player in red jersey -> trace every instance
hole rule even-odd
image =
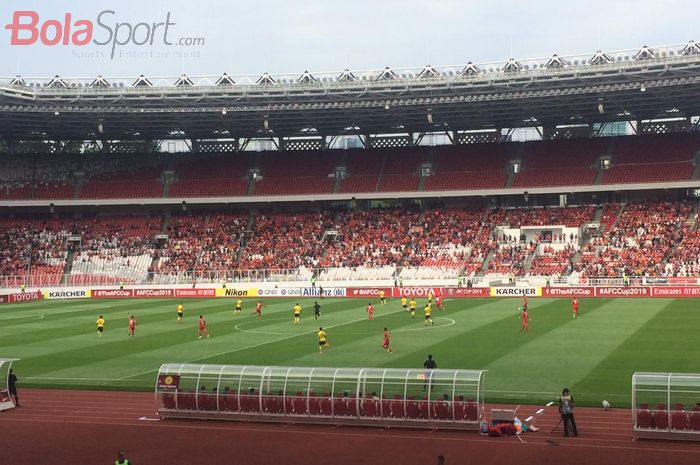
[[[386,350],[390,353],[394,353],[393,352],[390,346],[390,335],[387,328],[386,327],[384,328],[383,341],[382,348]]]
[[[438,295],[435,299],[437,308],[444,311],[445,310],[442,297]]]
[[[367,307],[368,318],[369,320],[373,320],[374,308],[371,302],[370,301]]]
[[[136,321],[134,316],[130,314],[129,318],[128,327],[128,336],[130,337],[134,337],[135,335]]]
[[[572,306],[573,318],[579,318],[579,301],[577,297],[573,297],[571,304]]]
[[[528,307],[528,300],[526,295],[523,296],[522,308],[526,311],[527,311]]]
[[[529,329],[529,316],[526,308],[522,308],[522,312],[521,317],[522,324],[520,332],[526,331],[525,332],[527,333]]]
[[[204,334],[208,339],[210,336],[207,329],[206,324],[206,322],[202,314],[201,316],[200,314],[198,326],[199,324],[198,337],[201,340]]]
[[[255,312],[256,316],[257,314],[257,319],[261,319],[262,315],[262,308],[266,306],[263,303],[262,305],[262,301],[258,301],[256,305]]]

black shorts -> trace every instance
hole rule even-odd
[[[324,346],[326,345],[326,341],[319,341],[319,346]]]
[[[406,310],[408,308],[407,305],[402,305],[403,309]]]
[[[238,306],[236,306],[235,310],[237,311],[241,311],[242,307]]]
[[[431,319],[431,315],[425,315],[425,318],[426,320]]]
[[[300,313],[295,313],[294,316],[296,318],[300,318]]]
[[[178,317],[182,317],[183,316],[183,312],[178,312]]]
[[[102,327],[98,327],[97,330],[97,332],[102,333],[104,328]]]

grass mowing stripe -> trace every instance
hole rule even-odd
[[[599,403],[611,392],[623,391],[626,395],[626,406],[630,401],[631,376],[636,371],[691,373],[697,373],[700,350],[697,341],[698,328],[700,328],[700,314],[697,307],[699,302],[694,299],[653,299],[653,302],[663,307],[653,317],[642,321],[638,320],[639,309],[649,301],[634,302],[634,316],[621,324],[634,326],[636,330],[629,335],[579,381],[574,386],[584,396],[590,396],[590,403]],[[695,395],[687,399],[678,398],[682,402],[691,405],[698,401]],[[648,401],[651,405],[657,401]]]
[[[316,328],[299,334],[294,334],[248,346],[237,348],[195,359],[189,360],[182,363],[191,363],[208,361],[208,363],[224,363],[222,362],[217,362],[216,359],[226,355],[243,351],[255,349],[262,346],[278,342],[316,334],[317,330]],[[334,324],[329,326],[325,324],[324,329],[328,329],[328,330],[343,326],[351,325],[368,319],[364,317],[341,323]],[[150,373],[156,372],[158,368],[146,371],[122,378],[122,379],[126,379]],[[375,318],[384,317],[404,311],[400,309],[386,314],[378,314]],[[253,364],[256,362],[247,362],[247,364]]]
[[[554,387],[549,397],[538,398],[537,402],[545,402],[557,397],[563,387],[576,388],[575,382],[584,376],[641,325],[664,306],[656,300],[638,302],[634,320],[630,320],[628,312],[624,311],[610,312],[612,302],[601,299],[593,302],[587,301],[582,303],[582,317],[576,320],[571,317],[570,308],[554,309],[558,313],[557,318],[561,323],[541,337],[526,343],[512,353],[507,354],[488,365],[490,372],[488,386],[497,389],[513,389],[514,381],[527,379],[531,390],[547,392],[547,387]],[[576,398],[582,401],[590,400],[581,393]],[[613,306],[620,305],[618,300]]]
[[[422,328],[422,300],[414,323],[405,317],[397,299],[390,299],[386,308],[376,304],[378,320],[366,322],[366,299],[327,299],[318,302],[325,308],[320,322],[313,321],[313,299],[268,299],[261,322],[250,314],[254,307],[253,299],[246,299],[241,317],[233,318],[234,299],[185,300],[185,323],[177,325],[175,308],[180,299],[57,301],[29,303],[14,307],[3,306],[0,324],[0,355],[23,359],[15,365],[23,385],[152,390],[154,369],[164,362],[182,360],[245,364],[280,364],[315,366],[420,367],[427,353],[433,353],[441,368],[490,368],[486,383],[488,401],[535,402],[561,390],[560,380],[572,380],[578,403],[592,403],[595,395],[602,391],[619,406],[629,395],[629,375],[636,369],[659,371],[696,371],[695,362],[700,352],[694,337],[700,327],[700,314],[695,300],[628,299],[582,300],[582,320],[571,321],[569,299],[531,299],[531,334],[520,336],[519,299],[448,299],[446,314],[434,311],[437,328]],[[315,334],[319,325],[330,328],[331,349],[319,357]],[[204,312],[214,337],[208,341],[196,340],[196,322],[200,311]],[[94,320],[112,306],[115,313],[108,317],[107,333],[101,341],[96,338]],[[389,327],[397,354],[390,356],[380,349],[382,326]],[[136,341],[128,341],[126,334],[126,313],[135,313],[139,322]],[[301,328],[292,326],[291,306],[298,300],[304,308]],[[575,346],[574,364],[566,352]],[[255,334],[245,331],[250,328],[271,334]],[[28,317],[39,317],[46,312],[47,317],[36,321]]]

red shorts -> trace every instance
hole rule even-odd
[[[386,338],[383,342],[383,346],[386,347],[388,347],[390,344],[389,340],[387,339]]]
[[[200,325],[199,328],[200,331],[202,331],[206,330],[206,326]]]

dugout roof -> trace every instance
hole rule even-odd
[[[437,67],[429,65],[419,69],[346,70],[332,73],[301,72],[291,75],[263,74],[256,76],[221,75],[217,76],[137,77],[0,77],[0,137],[9,140],[88,140],[101,139],[118,140],[207,139],[413,133],[581,124],[700,115],[700,47],[692,41],[687,44],[613,52],[598,52],[572,56],[553,56],[547,58]]]

